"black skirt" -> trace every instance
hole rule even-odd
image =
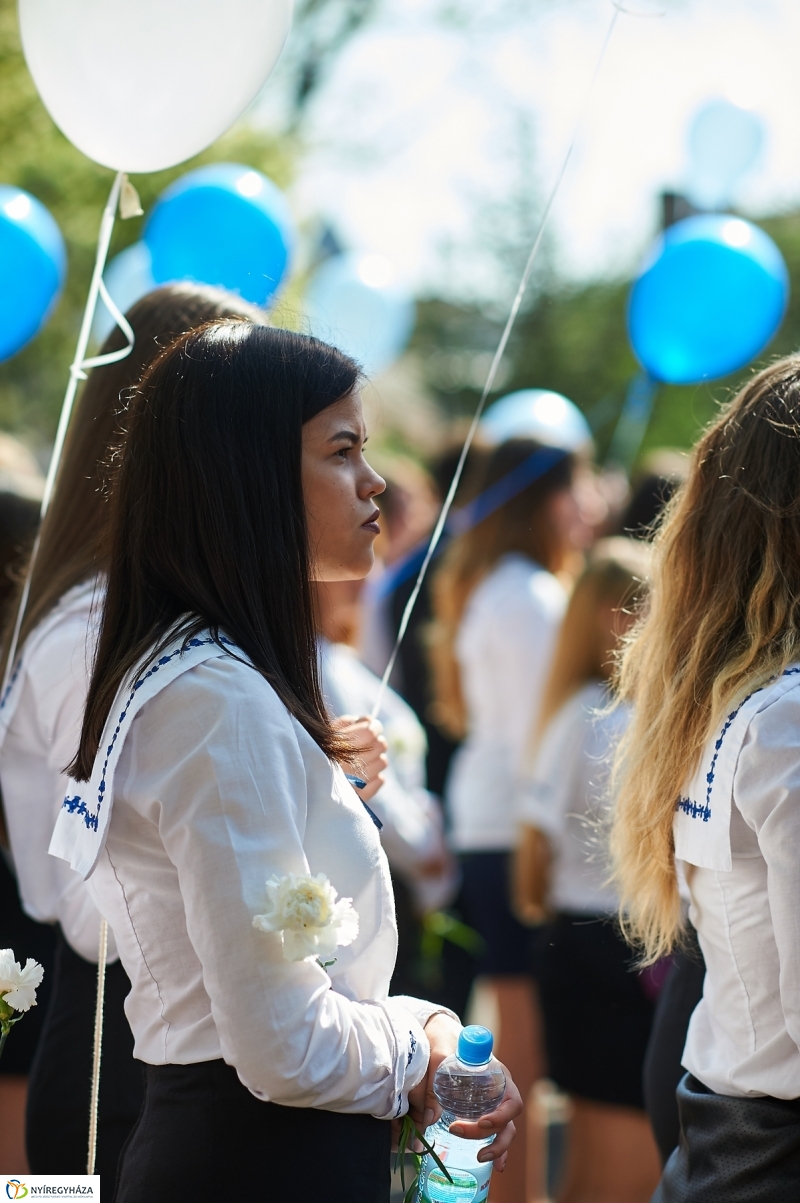
[[[146,1066],[145,1105],[122,1155],[114,1203],[172,1203],[176,1200],[209,1203],[235,1197],[245,1199],[323,1201],[327,1203],[389,1203],[391,1123],[363,1115],[347,1115],[322,1110],[294,1108],[259,1101],[242,1085],[234,1069],[220,1060],[190,1065]]]
[[[511,910],[511,853],[504,851],[479,851],[463,853],[460,858],[462,873],[462,886],[459,899],[466,923],[479,933],[483,941],[483,950],[478,959],[476,973],[490,976],[527,975],[530,970],[532,930],[520,923]]]
[[[26,1119],[26,1148],[31,1172],[43,1174],[84,1174],[86,1169],[97,974],[97,966],[80,957],[58,932],[50,998],[39,1043],[30,1072]],[[120,1152],[141,1110],[144,1091],[143,1065],[133,1058],[133,1039],[123,1006],[131,985],[119,961],[107,967],[106,975],[96,1171],[110,1187],[115,1178]]]
[[[718,1095],[687,1073],[678,1085],[677,1096],[681,1127],[680,1144],[670,1158],[651,1203],[796,1203],[800,1196],[800,1100],[779,1100],[772,1097],[744,1098]]]
[[[609,917],[563,913],[545,930],[538,972],[540,997],[544,1020],[546,1050],[550,1076],[563,1091],[588,1100],[643,1109],[642,1070],[655,1006],[645,992],[634,964],[635,956]]]
[[[694,929],[690,926],[684,946],[676,953],[656,1004],[654,1020],[645,1060],[643,1081],[646,1108],[661,1156],[662,1164],[666,1163],[679,1142],[680,1125],[676,1094],[677,1087],[685,1072],[681,1063],[691,1016],[702,997],[705,975],[705,964]]]

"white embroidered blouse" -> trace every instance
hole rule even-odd
[[[692,1016],[682,1064],[712,1091],[733,1096],[772,1096],[783,1099],[800,1098],[800,666],[792,666],[781,676],[734,708],[706,747],[698,767],[679,799],[674,824],[676,855],[685,867],[691,901],[689,916],[697,930],[707,969],[703,998]]]
[[[14,671],[0,704],[0,781],[14,865],[23,908],[32,919],[45,923],[59,922],[70,946],[86,959],[97,961],[100,917],[85,882],[66,864],[48,855],[48,846],[68,782],[64,769],[77,751],[94,639],[93,610],[94,580],[69,590],[31,633],[16,660]],[[109,961],[117,958],[112,936],[109,947]]]
[[[262,676],[203,635],[183,653],[173,644],[135,685],[124,686],[113,704],[90,783],[71,784],[50,848],[88,877],[96,902],[111,924],[132,989],[125,1005],[139,1059],[152,1064],[188,1064],[223,1057],[255,1096],[282,1104],[392,1117],[405,1111],[408,1091],[423,1078],[430,1050],[422,1025],[439,1008],[416,999],[387,997],[396,951],[394,908],[387,863],[374,822],[344,776],[286,709]],[[316,963],[284,959],[279,934],[254,930],[252,918],[265,909],[265,880],[290,874],[324,873],[341,897],[351,897],[361,924],[356,942],[342,948],[327,973]]]

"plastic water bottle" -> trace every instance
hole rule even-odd
[[[448,1128],[458,1119],[474,1121],[495,1109],[505,1092],[505,1076],[502,1066],[493,1056],[493,1034],[484,1027],[473,1025],[463,1029],[458,1040],[457,1052],[443,1060],[437,1070],[434,1081],[434,1092],[443,1110],[439,1120],[427,1128],[425,1136],[450,1174],[450,1183],[429,1153],[424,1156],[420,1173],[418,1203],[484,1203],[488,1195],[493,1162],[478,1162],[478,1153],[494,1140],[494,1135],[481,1139],[464,1139],[451,1134]]]

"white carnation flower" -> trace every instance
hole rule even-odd
[[[41,965],[33,959],[28,959],[23,969],[15,959],[12,949],[0,950],[0,996],[9,1007],[20,1012],[26,1012],[36,1004],[36,990],[43,980],[44,971]]]
[[[315,876],[289,874],[279,879],[274,876],[266,883],[267,911],[253,918],[253,926],[262,931],[281,933],[284,955],[289,961],[314,960],[328,956],[338,947],[350,945],[358,936],[359,920],[350,898],[337,899],[337,893],[323,872]]]

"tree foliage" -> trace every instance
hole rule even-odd
[[[47,442],[52,436],[77,338],[91,274],[101,213],[113,179],[112,173],[88,160],[60,133],[41,102],[21,52],[15,0],[0,1],[0,183],[18,185],[37,197],[53,213],[67,243],[68,273],[65,291],[44,330],[20,353],[0,365],[0,427],[18,432],[35,444]],[[244,119],[203,154],[171,170],[134,178],[145,212],[170,181],[201,163],[224,160],[243,162],[265,173],[281,187],[288,182],[291,168],[290,143],[253,128]],[[142,218],[117,222],[111,249],[111,256],[141,236]]]
[[[519,318],[509,345],[495,396],[520,388],[541,387],[563,392],[581,407],[596,433],[601,455],[606,449],[630,381],[639,369],[626,336],[626,303],[631,281],[623,279],[567,288],[551,281]],[[421,360],[426,381],[449,413],[458,414],[474,411],[503,322],[476,306],[460,307],[435,299],[423,303],[413,345]],[[788,266],[792,288],[791,302],[779,333],[756,364],[724,380],[688,387],[663,386],[659,391],[642,451],[659,446],[690,447],[703,427],[748,374],[774,357],[800,348],[800,212],[759,221],[780,247]]]

